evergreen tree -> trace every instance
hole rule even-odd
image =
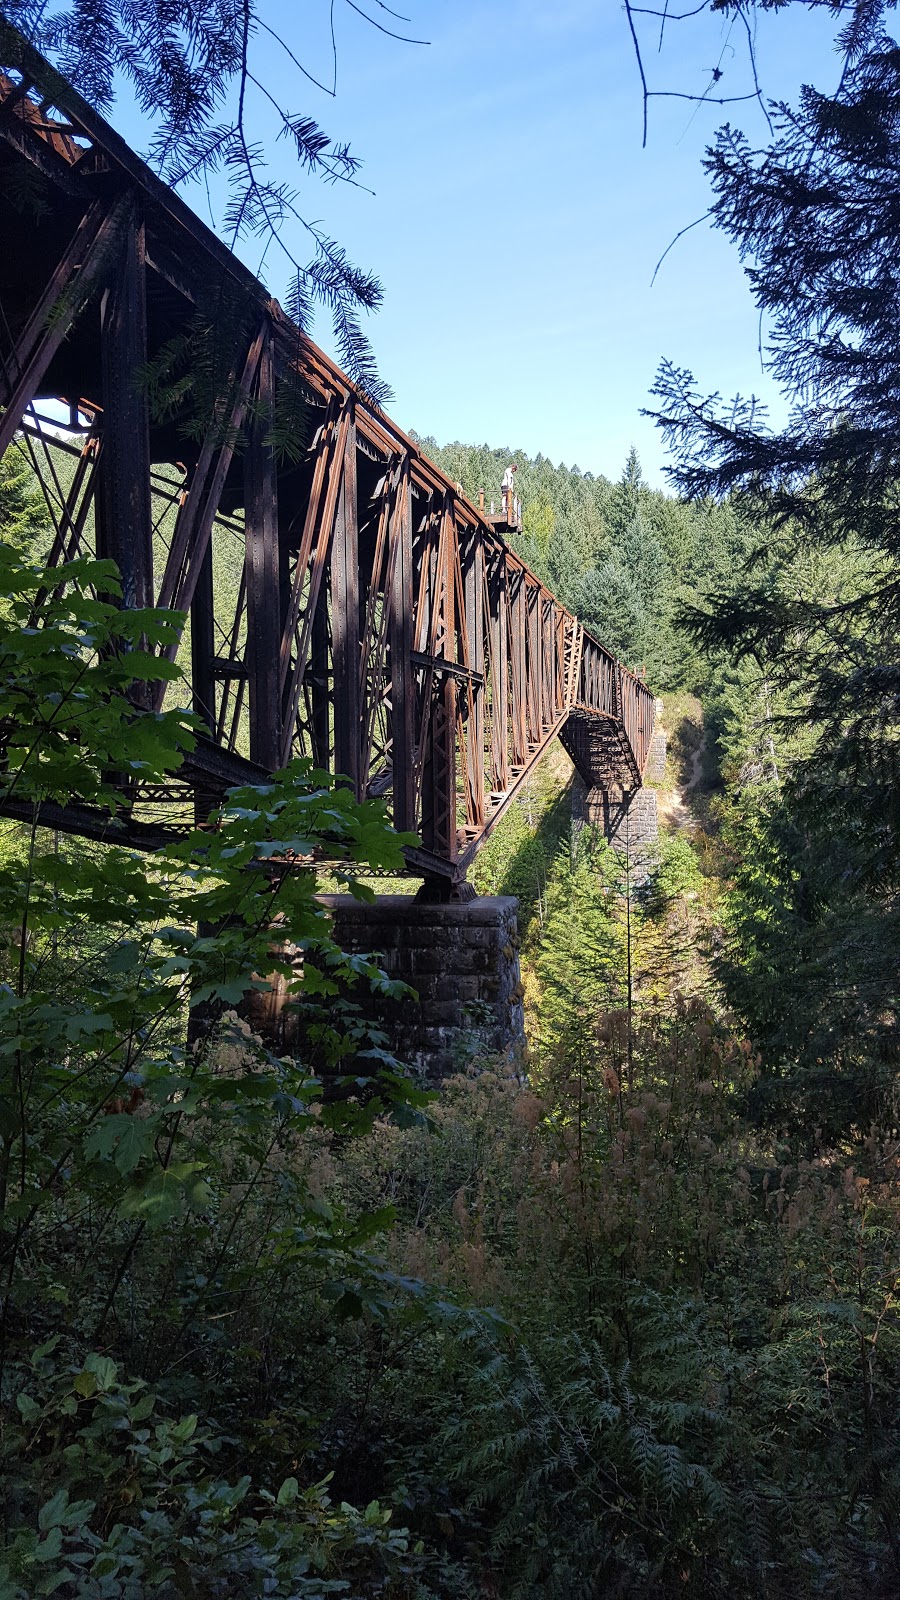
[[[749,275],[760,306],[773,319],[772,367],[794,404],[787,428],[773,435],[754,400],[723,408],[717,396],[701,398],[689,374],[665,364],[658,379],[659,420],[676,454],[675,482],[688,496],[726,496],[780,533],[783,569],[811,550],[858,551],[870,568],[855,592],[817,593],[777,583],[760,559],[739,584],[721,588],[708,617],[694,619],[700,636],[746,653],[768,647],[789,679],[805,678],[808,692],[803,712],[821,726],[823,738],[806,780],[833,804],[838,794],[892,834],[892,858],[900,861],[900,811],[897,762],[900,696],[900,659],[896,646],[900,615],[900,505],[898,501],[900,416],[900,287],[895,266],[900,234],[900,187],[895,154],[900,115],[900,48],[882,33],[869,34],[834,98],[805,88],[798,111],[779,108],[772,147],[754,152],[742,134],[724,128],[706,162],[715,188],[714,217],[754,262]],[[818,642],[827,637],[832,645],[824,660]]]
[[[786,427],[774,433],[756,402],[700,396],[689,373],[664,364],[657,381],[658,419],[675,453],[674,482],[686,496],[723,499],[766,534],[738,573],[713,575],[708,602],[688,617],[701,645],[750,666],[777,706],[772,723],[786,736],[774,791],[764,751],[757,795],[738,797],[729,826],[736,860],[731,943],[722,967],[731,995],[765,1046],[764,1080],[782,1084],[779,1115],[866,1121],[875,1090],[888,1093],[898,1046],[897,894],[900,889],[900,376],[900,283],[896,268],[900,234],[900,46],[883,31],[884,5],[855,6],[854,21],[842,37],[846,68],[834,96],[805,88],[797,108],[775,107],[773,142],[755,151],[741,132],[724,127],[706,161],[715,195],[713,218],[739,245],[760,308],[771,319],[771,367],[793,405]]]
[[[556,527],[548,545],[547,564],[549,586],[564,604],[576,611],[579,603],[579,582],[582,570],[577,548],[568,531],[562,527]]]
[[[627,1003],[623,981],[625,933],[620,903],[622,868],[621,861],[602,839],[585,837],[575,851],[567,839],[558,853],[547,893],[540,950],[535,965],[540,994],[540,1029],[545,1045],[569,1036],[572,1028],[593,1024],[604,1012]]]
[[[585,625],[612,651],[630,665],[635,664],[637,654],[647,635],[647,619],[643,599],[635,577],[618,555],[611,555],[597,567],[591,569],[583,576],[578,597],[577,610]]]
[[[647,486],[643,479],[640,462],[636,448],[632,446],[626,459],[621,478],[612,492],[609,518],[613,537],[622,532],[631,522],[638,513],[648,495]]]
[[[476,503],[483,490],[486,505],[499,504],[499,484],[505,464],[513,458],[518,464],[517,488],[523,503],[523,531],[512,542],[531,568],[610,648],[628,663],[647,666],[649,680],[658,690],[699,682],[707,671],[701,652],[675,630],[674,609],[682,598],[697,599],[721,572],[730,574],[747,538],[731,506],[705,502],[697,505],[648,489],[636,451],[631,449],[619,482],[553,464],[542,455],[530,459],[524,451],[452,444],[440,446],[431,438],[417,441],[436,464]]]
[[[646,665],[652,681],[669,683],[676,669],[677,653],[670,623],[673,599],[668,565],[656,532],[640,511],[636,511],[620,531],[607,558],[583,576],[578,605],[581,616],[607,646],[632,665]]]
[[[532,540],[541,560],[546,562],[555,526],[555,514],[552,504],[545,496],[539,495],[529,502],[523,513],[523,532]]]

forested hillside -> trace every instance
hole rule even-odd
[[[687,499],[648,490],[633,451],[617,484],[514,452],[425,441],[429,454],[475,498],[514,459],[523,512],[520,552],[598,635],[630,664],[645,667],[652,687],[700,694],[718,780],[706,821],[729,892],[722,903],[716,967],[726,997],[765,1049],[755,1098],[788,1127],[807,1119],[836,1129],[886,1112],[893,1096],[898,1045],[895,751],[892,710],[875,711],[891,670],[893,564],[846,523],[847,510],[836,503],[827,538],[811,538],[802,503],[777,516],[757,492]],[[817,522],[829,522],[828,497],[819,491],[813,500]]]
[[[534,572],[629,666],[646,669],[648,681],[659,690],[690,684],[702,668],[687,638],[676,634],[674,620],[679,603],[715,585],[743,555],[748,537],[731,507],[711,500],[696,505],[646,487],[636,452],[631,450],[618,482],[553,463],[540,455],[533,459],[521,452],[455,444],[440,446],[432,439],[419,439],[422,449],[477,504],[480,490],[501,509],[501,477],[508,463],[517,463],[516,489],[523,505],[523,531],[513,541]]]

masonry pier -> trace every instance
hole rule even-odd
[[[615,851],[627,859],[632,882],[636,884],[643,882],[652,868],[658,833],[656,798],[655,791],[644,788],[633,790],[589,788],[576,773],[572,789],[572,830],[576,835],[586,826],[598,829]]]
[[[388,1001],[361,991],[353,996],[385,1027],[396,1055],[436,1082],[463,1064],[474,1053],[514,1054],[524,1042],[524,1020],[519,965],[517,919],[518,901],[512,897],[482,897],[456,903],[435,903],[404,895],[383,895],[368,905],[346,894],[321,897],[333,913],[335,940],[347,952],[377,952],[388,975],[406,982],[417,991],[417,1000]]]
[[[657,802],[655,788],[647,786],[664,781],[666,759],[666,735],[659,722],[663,702],[657,701],[655,707],[656,721],[640,786],[629,785],[608,776],[602,785],[591,785],[576,768],[572,788],[572,828],[576,834],[587,825],[600,830],[612,848],[627,859],[632,882],[637,885],[645,881],[655,862],[658,833]]]
[[[349,954],[372,954],[390,977],[405,982],[417,993],[395,1001],[373,993],[363,982],[353,989],[351,998],[367,1019],[383,1027],[395,1056],[436,1084],[478,1054],[517,1056],[524,1043],[524,1017],[518,952],[517,901],[514,897],[480,897],[458,902],[434,902],[403,894],[381,895],[368,904],[348,895],[322,895],[319,900],[331,911],[335,941]],[[255,996],[246,1011],[254,1026],[278,1048],[290,1050],[296,1041],[297,1027],[285,1002],[284,985],[276,979],[271,993]]]

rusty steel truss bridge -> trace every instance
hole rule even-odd
[[[626,793],[640,787],[653,730],[654,696],[547,589],[506,541],[502,521],[486,517],[297,327],[264,287],[98,115],[38,57],[27,52],[0,76],[0,165],[5,225],[0,267],[0,451],[17,450],[34,466],[53,526],[51,565],[96,552],[119,563],[125,606],[169,606],[190,617],[180,651],[205,733],[167,789],[129,789],[116,818],[84,807],[49,807],[41,820],[63,829],[151,848],[178,819],[203,811],[231,785],[263,779],[300,752],[347,780],[358,796],[384,796],[395,827],[419,835],[406,854],[410,872],[449,892],[553,739],[559,736],[589,787]]]

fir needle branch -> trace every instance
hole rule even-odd
[[[345,170],[341,170],[341,163],[333,164],[337,158],[328,154],[324,148],[321,153],[315,154],[315,164],[330,180],[345,182],[374,196],[375,191],[362,184],[352,176],[351,172],[346,169],[349,162],[343,163]],[[282,109],[277,101],[253,73],[248,71],[248,78],[276,110],[282,122],[281,134],[295,139],[296,133],[291,120]],[[349,158],[350,162],[356,158]]]

